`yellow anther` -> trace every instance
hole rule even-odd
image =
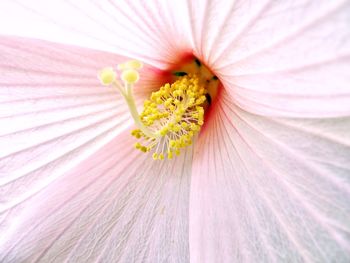
[[[135,143],[134,147],[137,149],[141,149],[142,147],[142,145],[138,142],[136,143]]]
[[[163,118],[165,118],[169,116],[169,113],[168,112],[164,112],[162,115]]]
[[[116,75],[117,76],[114,70],[110,67],[107,67],[99,71],[98,76],[98,78],[102,84],[107,86],[108,85],[112,84],[116,79]]]
[[[187,127],[188,129],[188,123],[184,122],[181,123],[182,128],[186,129]]]
[[[124,82],[129,84],[133,84],[137,82],[139,79],[139,73],[135,70],[133,69],[123,70],[121,77]]]
[[[170,98],[166,99],[164,102],[164,106],[167,107],[168,107],[172,104],[173,100]]]
[[[205,96],[201,96],[200,98],[196,100],[196,104],[199,105],[203,103],[205,103],[203,102],[207,99],[206,98]]]
[[[182,116],[180,115],[176,115],[175,117],[175,121],[178,122],[180,122],[182,120]]]
[[[152,157],[155,161],[156,160],[158,159],[158,154],[157,153],[153,153]]]
[[[174,140],[170,140],[169,142],[169,146],[173,148],[176,146],[176,142]]]
[[[181,130],[181,126],[179,125],[175,125],[175,128],[174,126],[173,131],[178,132]]]
[[[191,130],[194,131],[198,131],[199,130],[199,126],[194,123],[191,123],[190,126]]]
[[[163,127],[160,131],[160,135],[163,136],[164,136],[168,133],[169,129],[167,127]]]
[[[131,132],[131,136],[132,135],[138,139],[141,138],[142,134],[141,136],[141,131],[139,130],[134,130]]]
[[[141,151],[146,153],[148,150],[148,148],[144,146],[143,145],[140,149]]]
[[[148,100],[145,100],[144,103],[144,107],[146,107],[150,105],[152,103]]]

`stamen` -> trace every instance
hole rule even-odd
[[[172,84],[168,83],[161,87],[160,90],[152,93],[149,99],[144,102],[144,109],[140,114],[138,113],[132,91],[133,86],[139,79],[138,69],[142,68],[142,63],[134,60],[118,65],[118,69],[122,71],[121,76],[124,86],[122,86],[116,77],[117,75],[112,68],[105,68],[99,72],[98,77],[103,85],[111,85],[116,88],[124,97],[129,107],[130,112],[135,122],[137,128],[130,133],[140,142],[135,143],[135,148],[143,152],[153,152],[152,157],[155,160],[163,160],[166,155],[168,159],[172,159],[174,155],[179,155],[182,149],[192,144],[193,139],[204,123],[204,109],[203,105],[210,97],[206,88],[208,80],[208,70],[206,69],[206,75],[204,80],[198,68],[203,68],[197,58],[194,62],[198,71],[189,72],[179,71],[172,73],[178,78]],[[213,78],[212,74],[209,78]]]
[[[133,86],[139,79],[139,74],[136,69],[131,69],[128,67],[123,67],[127,69],[122,71],[121,78],[124,84],[124,87],[115,77],[113,78],[109,76],[116,76],[116,74],[111,67],[108,67],[103,69],[99,72],[98,77],[103,85],[110,85],[117,89],[123,96],[127,103],[131,114],[137,127],[146,135],[149,137],[155,137],[159,136],[153,133],[153,132],[143,125],[139,116],[133,96],[132,90]],[[133,65],[133,61],[129,61],[123,64],[126,65]],[[139,63],[138,67],[142,69],[142,62],[137,62]]]

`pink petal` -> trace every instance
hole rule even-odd
[[[200,137],[195,152],[191,181],[190,204],[190,248],[191,262],[348,262],[350,253],[350,241],[348,237],[350,230],[350,206],[348,201],[350,196],[349,174],[350,152],[350,139],[348,131],[350,118],[316,119],[297,119],[267,118],[247,113],[234,105],[228,94],[224,91],[210,122]]]
[[[62,262],[66,261],[81,262],[97,260],[108,261],[117,259],[132,262],[136,259],[160,259],[177,258],[180,263],[188,260],[188,219],[189,175],[191,171],[191,149],[175,162],[154,162],[149,155],[144,155],[133,149],[134,139],[129,135],[132,121],[121,96],[114,90],[102,86],[97,79],[97,73],[100,68],[122,62],[125,58],[107,53],[40,41],[7,37],[1,37],[0,41],[1,51],[0,72],[0,128],[0,225],[1,229],[0,248],[0,262],[25,262],[39,260],[46,262]],[[136,90],[137,96],[140,100],[163,81],[155,69],[146,66],[142,71],[141,81]]]
[[[188,25],[187,16],[179,18],[179,14],[187,14],[186,2],[182,1],[174,3],[168,1],[162,2],[151,1],[146,4],[142,2],[128,1],[68,1],[54,0],[49,2],[41,0],[30,1],[24,0],[18,1],[7,1],[1,4],[0,13],[1,20],[0,27],[0,33],[44,39],[60,43],[70,44],[108,51],[139,59],[147,63],[160,67],[169,67],[170,63],[177,61],[179,55],[191,48],[188,42]]]
[[[349,1],[338,0],[334,1],[272,1],[268,0],[260,1],[240,1],[190,1],[190,12],[193,30],[194,50],[216,73],[220,78],[228,92],[234,99],[235,103],[244,109],[254,113],[266,115],[300,117],[346,116],[350,114],[350,39],[349,20],[350,6]]]

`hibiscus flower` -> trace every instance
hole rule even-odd
[[[349,183],[350,159],[350,58],[349,1],[270,1],[194,1],[119,1],[5,0],[0,3],[0,161],[1,213],[0,262],[350,262],[350,187]],[[143,62],[144,67],[138,70],[140,79],[133,87],[134,102],[140,114],[145,101],[163,85],[175,83],[170,76],[184,65],[188,57],[204,66],[218,80],[217,93],[205,108],[204,123],[199,133],[190,140],[192,144],[181,149],[181,154],[171,159],[153,160],[152,154],[139,151],[133,146],[137,140],[129,134],[136,127],[122,95],[111,86],[103,86],[96,76],[102,68],[113,67],[131,59]],[[124,77],[118,71],[116,78]]]

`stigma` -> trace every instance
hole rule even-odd
[[[179,155],[181,150],[192,144],[194,140],[204,123],[205,109],[210,105],[218,85],[218,80],[198,59],[194,59],[177,70],[172,72],[173,78],[172,83],[165,83],[158,91],[152,92],[149,99],[145,100],[143,106],[143,111],[138,113],[133,95],[133,88],[139,79],[139,72],[142,68],[142,63],[136,60],[128,61],[117,66],[121,73],[121,78],[122,83],[117,79],[117,75],[113,68],[104,68],[99,72],[98,77],[101,83],[106,86],[111,86],[117,89],[125,99],[135,123],[137,129],[131,131],[131,135],[135,137],[138,141],[134,145],[136,149],[151,155],[154,160],[172,159],[175,155]]]

